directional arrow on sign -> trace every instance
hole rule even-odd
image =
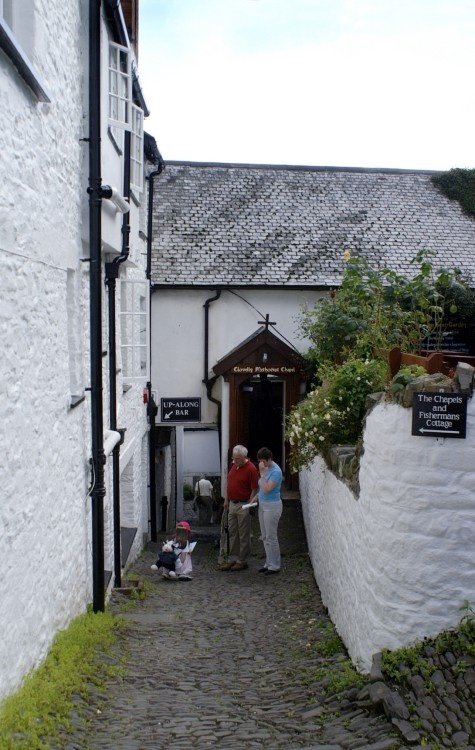
[[[165,414],[164,417],[164,419],[169,419],[173,413],[173,411],[169,411],[171,412]]]
[[[419,428],[419,432],[423,433],[427,433],[448,434],[460,434],[460,431],[450,430],[432,430],[423,428]]]

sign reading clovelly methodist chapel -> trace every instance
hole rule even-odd
[[[187,398],[161,398],[161,422],[199,422],[201,419],[201,398],[197,397],[191,397]]]
[[[412,435],[434,437],[466,438],[467,395],[458,393],[447,393],[415,392],[413,396],[413,406]]]

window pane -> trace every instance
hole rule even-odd
[[[124,377],[134,377],[133,364],[133,347],[123,346],[122,349],[122,371]]]
[[[118,101],[116,97],[111,95],[109,98],[109,115],[112,120],[118,120]]]
[[[121,50],[119,51],[120,59],[120,70],[124,73],[128,74],[128,54],[125,50]]]
[[[112,70],[110,70],[109,73],[109,90],[111,94],[117,94],[118,92],[118,74]]]
[[[139,347],[140,365],[140,369],[138,374],[142,375],[146,374],[147,366],[147,352],[146,347]]]
[[[121,281],[120,296],[120,308],[121,312],[123,312],[127,310],[126,296],[127,294],[127,284],[125,281]]]
[[[139,344],[142,345],[146,345],[146,320],[144,315],[142,319],[139,332]]]
[[[111,45],[109,45],[109,67],[112,69],[117,70],[117,52],[116,48]]]

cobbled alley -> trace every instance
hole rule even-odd
[[[168,581],[149,568],[156,555],[156,545],[150,545],[130,571],[152,584],[145,599],[134,602],[115,592],[111,607],[126,619],[127,625],[120,647],[125,657],[124,673],[109,679],[103,696],[94,692],[73,718],[77,733],[64,738],[61,748],[99,750],[140,750],[222,748],[229,750],[278,750],[286,748],[366,748],[388,750],[404,747],[390,723],[371,709],[365,679],[355,673],[323,607],[308,558],[299,502],[286,500],[280,526],[283,568],[280,575],[265,577],[256,572],[262,563],[262,545],[259,539],[257,518],[253,518],[253,554],[248,571],[218,572],[216,545],[200,540],[194,554],[193,580],[189,582]]]

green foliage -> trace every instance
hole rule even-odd
[[[437,341],[442,335],[444,322],[448,317],[456,315],[461,303],[464,315],[475,316],[475,295],[462,281],[459,271],[435,270],[432,263],[432,251],[425,250],[418,253],[411,262],[415,272],[411,279],[387,268],[377,270],[371,269],[366,260],[348,255],[340,289],[317,303],[313,308],[304,310],[301,316],[302,331],[312,342],[308,355],[308,361],[318,368],[326,363],[340,363],[349,358],[371,358],[375,349],[389,349],[396,346],[407,352],[414,352],[420,349],[425,339],[430,335]]]
[[[458,628],[456,630],[446,631],[439,635],[435,641],[435,648],[438,653],[442,653],[449,650],[456,654],[461,655],[465,654],[475,657],[475,610],[466,599],[460,610],[464,613]]]
[[[354,444],[361,435],[367,394],[384,389],[387,377],[387,364],[380,361],[353,359],[339,366],[323,366],[320,371],[324,382],[322,386],[312,391],[291,413],[287,421],[287,437],[291,446],[291,463],[294,471],[309,464],[318,452],[325,457],[333,444]]]
[[[437,637],[417,642],[410,646],[393,651],[383,650],[382,669],[387,676],[399,683],[404,682],[407,670],[412,674],[419,673],[425,681],[429,689],[431,688],[430,677],[437,668],[427,657],[425,650],[427,646],[431,646],[438,655],[448,651],[459,657],[466,655],[475,657],[475,610],[467,600],[460,609],[464,614],[457,628],[440,633]],[[459,661],[456,667],[457,672],[463,671],[463,664]],[[401,670],[402,664],[406,669]]]
[[[405,387],[416,378],[426,374],[425,368],[419,365],[410,365],[400,369],[392,379],[390,385],[390,391],[394,394],[405,389]]]
[[[325,692],[329,694],[340,694],[346,690],[357,687],[362,687],[367,681],[364,675],[359,674],[349,659],[346,659],[332,664],[327,668],[319,668],[314,675],[317,680],[326,680]]]
[[[408,278],[386,268],[373,270],[364,259],[352,258],[348,250],[344,254],[346,265],[340,289],[303,312],[301,318],[302,333],[312,341],[306,360],[315,370],[314,382],[319,384],[292,412],[287,421],[287,437],[291,446],[291,464],[294,471],[307,466],[318,452],[326,458],[332,445],[356,443],[361,436],[367,394],[385,388],[388,373],[385,365],[375,360],[379,351],[398,347],[407,352],[419,351],[430,335],[432,345],[440,349],[445,321],[463,311],[463,315],[475,315],[475,294],[462,282],[459,271],[435,270],[432,263],[432,253],[424,249],[413,258],[414,276]],[[424,371],[406,368],[393,381],[391,390],[395,393]]]
[[[400,670],[400,665],[402,664],[409,669],[411,673],[418,673],[427,681],[436,669],[434,665],[430,663],[424,652],[425,643],[421,642],[417,642],[412,646],[405,647],[394,651],[383,650],[382,655],[382,669],[385,674],[396,682],[403,682],[405,678],[405,672]]]
[[[345,647],[332,622],[328,622],[324,627],[320,637],[314,644],[314,650],[319,654],[326,657],[333,656],[337,654],[345,652]]]
[[[193,500],[194,496],[194,492],[193,488],[190,484],[185,482],[183,485],[183,499],[186,501]]]
[[[121,625],[121,621],[109,614],[88,612],[74,620],[67,629],[58,633],[44,662],[26,678],[21,688],[0,705],[0,747],[5,750],[47,750],[51,747],[50,740],[56,736],[60,728],[69,726],[69,715],[73,707],[73,695],[86,695],[88,682],[99,686],[106,675],[119,672],[120,667],[97,662],[97,652],[107,652],[115,641],[117,628]]]
[[[434,175],[431,178],[434,185],[439,188],[442,193],[452,200],[457,200],[467,214],[473,217],[475,216],[475,169],[465,169],[455,168],[443,173]]]

